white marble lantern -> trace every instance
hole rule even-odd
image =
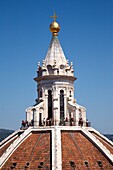
[[[26,118],[29,123],[32,121],[35,128],[36,127],[43,125],[50,126],[55,125],[53,126],[72,125],[77,126],[79,125],[79,121],[81,118],[83,122],[83,126],[86,126],[86,109],[83,107],[77,104],[75,99],[74,98],[74,81],[77,79],[74,77],[73,62],[69,63],[65,56],[59,41],[58,38],[58,32],[60,31],[60,27],[58,23],[55,20],[50,26],[50,30],[52,33],[52,39],[50,43],[50,45],[45,58],[42,62],[42,66],[38,61],[37,77],[33,79],[37,82],[37,95],[36,104],[33,106],[26,109]]]

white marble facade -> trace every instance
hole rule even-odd
[[[65,56],[57,36],[53,36],[46,56],[42,63],[42,67],[38,61],[38,64],[37,77],[33,79],[37,82],[37,94],[38,96],[36,100],[36,104],[33,106],[26,109],[26,119],[30,125],[31,121],[32,122],[34,127],[37,127],[43,125],[58,125],[56,126],[63,125],[71,125],[78,126],[80,118],[82,118],[83,122],[83,126],[86,126],[86,111],[85,107],[83,107],[77,104],[75,99],[74,96],[74,81],[77,79],[74,77],[73,62],[69,63]]]

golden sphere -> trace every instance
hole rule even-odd
[[[53,36],[58,35],[57,33],[60,31],[60,25],[55,21],[54,21],[50,24],[50,28],[49,26],[51,32],[53,33]]]

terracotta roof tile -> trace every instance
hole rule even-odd
[[[50,168],[51,156],[50,158],[51,153],[50,155],[51,150],[50,145],[50,133],[49,131],[47,132],[34,132],[21,144],[11,156],[8,160],[4,165],[2,168],[3,170],[10,169],[13,163],[17,163],[15,170],[16,169],[21,169],[21,170],[25,168],[26,163],[29,163],[29,168],[34,170],[41,166],[40,162],[41,163],[43,163],[42,167],[44,168],[42,169],[48,168],[46,167]]]
[[[113,166],[101,151],[96,147],[94,143],[90,141],[87,137],[83,135],[82,131],[76,130],[77,131],[67,130],[61,130],[61,139],[62,159],[62,169],[65,170],[77,169],[78,170],[89,170],[87,169],[96,170],[102,169],[107,170],[113,170]],[[48,170],[52,168],[52,153],[54,154],[52,151],[52,140],[52,131],[48,130],[40,131],[36,130],[38,131],[32,131],[30,136],[22,142],[18,148],[14,151],[10,157],[3,166],[1,170],[8,170],[12,168],[10,167],[16,166],[15,169],[21,170],[26,168],[32,170],[39,169]],[[102,141],[100,142],[105,142],[101,139]],[[9,146],[4,146],[7,147]]]
[[[90,141],[80,132],[72,132],[66,131],[68,132],[63,131],[61,135],[62,145],[62,168],[66,170],[70,169],[71,167],[71,161],[74,162],[75,166],[76,166],[77,170],[80,169],[80,170],[87,169],[87,166],[92,169],[93,169],[97,170],[101,168],[100,167],[98,161],[101,161],[102,163],[102,168],[108,170],[106,169],[112,170],[113,168],[113,166],[111,164],[105,157]],[[88,164],[86,167],[85,160]]]

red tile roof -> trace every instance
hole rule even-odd
[[[88,167],[92,170],[92,169],[96,170],[101,169],[98,163],[99,160],[101,164],[103,169],[108,170],[112,170],[113,168],[113,166],[100,151],[100,149],[99,151],[93,143],[92,143],[80,132],[74,131],[76,132],[68,131],[62,131],[61,137],[62,143],[62,168],[65,170],[71,169],[72,168],[70,167],[75,165],[77,170],[84,170],[88,168]]]
[[[18,147],[7,161],[4,165],[3,164],[2,170],[6,170],[11,169],[13,163],[17,163],[17,164],[15,169],[19,169],[21,170],[25,168],[25,164],[28,163],[29,163],[29,169],[33,169],[34,170],[41,166],[44,168],[46,168],[50,169],[51,155],[50,138],[50,131],[47,132],[45,131],[43,132],[34,132]]]
[[[93,170],[97,170],[101,169],[108,170],[113,170],[113,165],[99,148],[99,147],[86,137],[81,130],[63,130],[62,128],[61,133],[61,139],[62,159],[62,169],[65,170],[69,170],[74,169],[75,166],[77,170],[89,170],[87,169]],[[41,129],[39,132],[38,128],[35,132],[31,130],[31,135],[26,138],[18,147],[12,154],[3,166],[1,170],[8,170],[12,168],[14,166],[16,166],[15,169],[21,170],[28,166],[28,169],[32,170],[39,169],[48,170],[52,168],[52,155],[54,151],[52,153],[52,145],[54,141],[56,140],[52,141],[52,135],[54,131],[50,130],[43,129],[43,132]],[[103,143],[113,154],[113,148],[106,142],[102,139],[99,139],[101,143]],[[9,143],[5,145],[1,151],[1,155],[5,150],[8,146],[9,146],[11,142],[9,142]],[[97,138],[99,138],[98,135]]]

